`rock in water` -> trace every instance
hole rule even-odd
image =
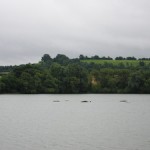
[[[55,100],[52,102],[61,102],[59,100]]]
[[[127,104],[127,100],[120,100],[120,102],[126,102]]]
[[[80,102],[83,102],[81,103],[90,102],[85,100]]]

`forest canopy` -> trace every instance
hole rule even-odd
[[[79,58],[70,59],[70,58],[62,54],[58,54],[55,58],[51,58],[50,54],[44,54],[39,62],[34,64],[29,64],[14,66],[0,66],[0,93],[16,93],[33,94],[48,93],[46,94],[55,93],[65,94],[70,93],[150,93],[150,58],[143,58],[127,57],[125,58],[121,56],[117,57],[114,59],[110,57],[100,57],[97,55],[90,57],[88,57],[80,54]]]

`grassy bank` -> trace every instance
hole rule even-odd
[[[122,64],[125,66],[132,66],[130,65],[134,66],[137,66],[141,63],[139,62],[144,62],[144,65],[150,65],[150,61],[148,60],[141,60],[143,61],[139,60],[103,60],[89,59],[84,59],[86,60],[81,60],[81,62],[92,63],[98,64],[102,64],[103,65],[107,63],[112,64],[116,66]]]

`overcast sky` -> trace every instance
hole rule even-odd
[[[59,53],[69,56],[70,58],[77,57],[81,54],[90,56],[96,54],[100,56],[109,56],[113,57],[120,56],[150,57],[150,0],[0,0],[0,65],[6,65],[38,62],[41,58],[43,54],[47,53],[54,57]]]

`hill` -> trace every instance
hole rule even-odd
[[[122,66],[120,65],[124,66],[123,65],[126,67],[130,66],[131,68],[131,66],[136,67],[140,66],[139,65],[141,66],[144,65],[142,66],[146,65],[150,66],[150,60],[104,60],[90,59],[83,59],[85,60],[81,60],[81,62],[92,63],[103,65],[107,64],[111,64],[115,66]]]
[[[80,94],[81,93],[141,93],[150,93],[150,64],[148,60],[105,60],[83,59],[85,60],[79,58],[71,59],[64,55],[58,54],[55,58],[51,58],[49,54],[44,54],[40,61],[35,64],[28,64],[16,66],[12,66],[11,69],[8,67],[2,68],[3,72],[0,73],[0,93],[13,93],[34,94],[38,94],[45,93],[49,94],[53,93],[53,94],[57,93],[61,94],[74,93]]]

